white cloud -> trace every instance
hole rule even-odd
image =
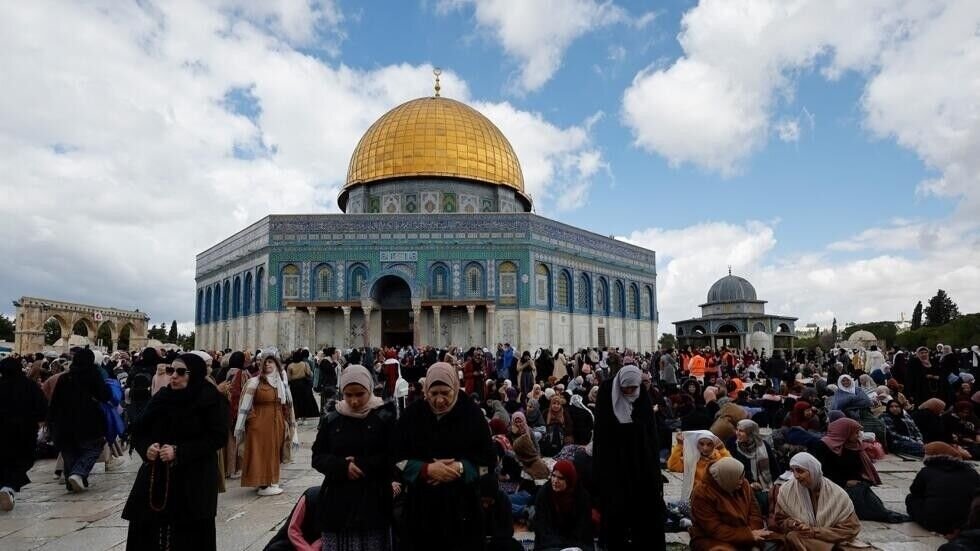
[[[385,111],[406,100],[431,93],[431,66],[401,64],[360,71],[340,63],[330,64],[294,49],[309,39],[310,33],[335,32],[341,17],[328,2],[269,4],[163,4],[158,7],[143,3],[113,4],[112,10],[81,3],[50,5],[35,2],[0,8],[0,74],[4,75],[4,93],[0,95],[0,188],[0,215],[6,220],[0,255],[13,263],[0,280],[0,292],[9,310],[10,300],[27,294],[144,310],[160,320],[188,323],[193,315],[194,255],[268,213],[336,211],[335,197],[345,178],[350,153],[364,130]],[[561,203],[555,190],[576,182],[586,190],[602,155],[590,142],[590,124],[562,127],[505,103],[475,102],[511,139],[525,169],[526,181],[540,207]],[[447,70],[442,78],[445,94],[466,101],[470,95],[466,83]]]
[[[738,169],[742,161],[765,144],[774,113],[781,102],[791,102],[797,74],[815,68],[831,80],[850,70],[867,74],[868,82],[862,104],[869,129],[882,136],[893,136],[943,173],[945,179],[926,186],[931,190],[952,188],[961,194],[964,180],[975,184],[979,170],[956,170],[976,167],[978,136],[980,110],[976,110],[979,82],[971,76],[980,72],[979,38],[974,31],[980,21],[980,4],[969,0],[938,2],[922,0],[847,2],[760,0],[704,0],[684,14],[679,40],[684,54],[668,67],[652,66],[638,73],[623,97],[623,116],[639,147],[661,155],[674,164],[691,163],[728,175]],[[790,126],[776,125],[777,133],[783,140],[797,136]],[[944,182],[956,177],[958,185]]]
[[[798,142],[800,137],[800,128],[799,121],[795,119],[783,119],[776,124],[775,127],[779,139],[784,142]]]
[[[566,49],[578,38],[598,28],[620,23],[628,23],[639,29],[648,26],[657,16],[653,13],[646,13],[633,20],[625,10],[608,1],[601,2],[594,0],[488,0],[477,2],[473,0],[442,0],[438,5],[438,11],[443,12],[472,5],[477,26],[492,33],[508,55],[518,60],[520,67],[516,91],[525,92],[537,90],[547,82],[560,68]]]
[[[916,301],[927,300],[940,288],[947,290],[963,312],[979,311],[980,305],[980,241],[961,240],[942,247],[924,247],[903,256],[878,250],[882,235],[867,235],[856,239],[870,253],[864,258],[846,258],[836,253],[837,247],[791,257],[777,256],[772,252],[776,242],[776,226],[750,220],[744,224],[706,223],[670,230],[655,228],[632,232],[625,240],[656,250],[658,254],[658,292],[662,329],[669,332],[673,330],[672,322],[700,315],[697,305],[703,303],[710,285],[725,274],[730,264],[735,274],[745,277],[755,286],[760,299],[769,301],[766,312],[797,316],[801,323],[815,322],[824,327],[836,316],[841,327],[845,321],[859,322],[897,319],[903,311],[907,320]]]

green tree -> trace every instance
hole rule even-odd
[[[191,331],[190,335],[179,335],[176,344],[186,351],[193,350],[195,347],[195,332]]]
[[[0,341],[14,341],[15,337],[15,322],[6,316],[1,314],[0,315]]]
[[[929,300],[928,306],[923,310],[926,317],[926,325],[932,327],[944,325],[960,316],[957,306],[943,289],[939,289],[934,297]]]
[[[833,318],[832,326],[831,331],[831,335],[833,343],[837,343],[838,341],[838,329],[837,322],[836,318]]]
[[[919,329],[922,325],[923,306],[921,301],[918,301],[913,311],[911,322],[911,330],[915,330]]]
[[[174,343],[176,344],[179,336],[178,331],[177,324],[176,320],[173,320],[169,331],[167,342]]]
[[[59,339],[62,337],[61,327],[59,323],[56,319],[52,318],[45,321],[43,328],[45,336],[45,345],[53,345]]]
[[[676,338],[673,334],[667,333],[663,333],[658,342],[660,349],[664,350],[672,348],[676,348],[677,343]]]

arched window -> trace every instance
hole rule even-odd
[[[300,297],[300,270],[295,264],[289,264],[284,267],[282,271],[282,294],[284,299],[295,299]]]
[[[622,282],[617,280],[614,285],[612,301],[612,312],[619,315],[623,314],[624,290]]]
[[[209,285],[206,290],[205,297],[204,324],[210,323],[211,319],[212,305],[212,290]]]
[[[608,285],[605,278],[600,278],[596,287],[595,298],[596,309],[599,315],[608,315],[609,311],[608,292]]]
[[[322,300],[329,299],[332,293],[333,285],[333,270],[330,266],[324,265],[318,269],[316,278],[317,284],[317,297]]]
[[[563,270],[559,272],[557,283],[557,302],[559,307],[563,309],[570,309],[571,304],[570,285],[569,277],[566,271]]]
[[[361,296],[362,289],[367,279],[367,271],[365,267],[360,265],[358,265],[352,268],[350,278],[349,276],[350,288],[350,298],[360,298]]]
[[[653,305],[651,286],[644,286],[642,291],[641,308],[641,317],[644,319],[652,319]]]
[[[576,308],[581,311],[587,312],[591,312],[591,295],[590,282],[587,274],[582,273],[578,279],[578,285],[576,289]]]
[[[516,297],[517,293],[517,267],[514,263],[507,261],[500,264],[498,269],[499,279],[499,292],[501,297]]]
[[[260,267],[257,272],[255,294],[255,311],[257,314],[262,312],[262,302],[264,283],[264,268]]]
[[[223,287],[222,300],[222,320],[228,320],[230,312],[231,284],[229,280],[225,280]]]
[[[249,316],[252,311],[252,303],[253,281],[252,272],[250,271],[245,275],[242,306],[243,314],[245,316]]]
[[[202,322],[204,293],[199,288],[197,295],[196,307],[195,316],[195,321],[196,325],[200,325]]]
[[[549,290],[550,292],[550,272],[546,265],[538,263],[535,268],[535,300],[537,305],[547,307],[550,303]]]
[[[431,296],[436,297],[447,297],[449,294],[449,287],[448,283],[449,279],[449,271],[445,264],[437,264],[432,268],[431,279]]]
[[[240,315],[241,293],[241,278],[236,276],[234,280],[233,289],[232,318],[236,318]]]
[[[221,284],[217,283],[214,287],[213,314],[213,321],[221,321]]]
[[[469,296],[481,296],[483,293],[483,269],[478,263],[470,263],[465,270],[466,294]]]
[[[627,302],[626,300],[627,315],[634,318],[638,315],[638,293],[635,284],[630,284],[627,289]]]

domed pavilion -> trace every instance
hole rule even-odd
[[[526,193],[520,162],[507,138],[488,118],[468,105],[439,95],[438,79],[435,96],[414,99],[389,110],[368,128],[353,151],[345,183],[337,199],[339,214],[268,215],[196,256],[196,331],[198,347],[245,349],[278,345],[280,349],[395,345],[488,346],[507,341],[520,350],[542,347],[571,349],[586,346],[617,346],[649,351],[655,347],[657,332],[655,252],[532,214],[532,198]]]
[[[706,302],[700,305],[702,312],[701,317],[680,321],[674,323],[679,346],[745,349],[754,349],[758,351],[789,350],[793,348],[797,318],[764,313],[766,301],[759,300],[754,286],[744,278],[734,275],[729,271],[728,275],[715,282],[708,291]]]

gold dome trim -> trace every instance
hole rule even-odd
[[[514,189],[524,196],[524,182],[519,162],[508,140],[493,123],[478,111],[458,101],[443,97],[425,97],[409,101],[392,109],[376,121],[362,137],[352,155],[344,191],[356,185],[379,180],[426,176],[459,178],[506,186]]]

